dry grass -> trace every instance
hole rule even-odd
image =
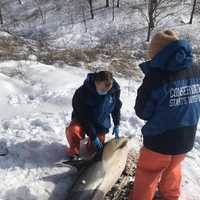
[[[78,67],[83,67],[92,71],[95,71],[94,66],[95,62],[102,62],[102,69],[106,69],[123,76],[123,75],[128,76],[133,75],[133,77],[137,70],[135,63],[136,58],[132,57],[132,52],[107,49],[94,48],[92,49],[63,49],[65,50],[57,49],[50,49],[46,43],[38,42],[37,45],[32,48],[27,47],[26,44],[11,37],[11,38],[4,39],[0,38],[0,60],[28,60],[30,54],[34,54],[39,62],[52,65],[56,63],[62,63],[61,68],[65,64]],[[31,50],[35,48],[35,51]]]
[[[137,59],[143,56],[142,53],[134,52],[130,50],[105,49],[101,48],[75,49],[50,49],[48,45],[45,41],[41,41],[34,44],[34,46],[27,45],[26,41],[20,40],[15,37],[11,37],[7,38],[0,38],[0,60],[29,60],[29,55],[33,54],[36,55],[38,61],[42,63],[49,64],[61,63],[60,67],[64,66],[65,64],[78,67],[83,67],[95,72],[94,64],[99,62],[102,63],[102,69],[106,69],[123,76],[134,76],[141,77],[140,73],[135,64]]]

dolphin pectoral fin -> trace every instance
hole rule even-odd
[[[92,160],[95,161],[101,161],[103,152],[103,150],[96,152],[93,157]]]
[[[100,161],[102,156],[102,151],[95,153],[88,159],[84,159],[84,158],[76,160],[66,160],[62,161],[59,163],[56,164],[58,165],[65,166],[67,165],[77,168],[78,170],[84,168],[88,166],[94,162]]]
[[[62,162],[62,164],[73,166],[77,168],[78,167],[82,166],[87,165],[87,164],[89,161],[90,160],[86,160],[82,159],[83,160],[67,160]]]

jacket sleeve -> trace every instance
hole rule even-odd
[[[120,112],[122,105],[122,103],[120,99],[120,91],[121,93],[120,88],[116,93],[115,95],[116,101],[114,109],[111,114],[112,116],[113,121],[114,125],[115,126],[119,126],[120,122]]]
[[[152,80],[156,77],[153,78],[152,76],[145,76],[145,77],[142,84],[139,88],[137,92],[137,95],[135,105],[135,109],[136,115],[140,118],[144,120],[149,120],[152,116],[155,110],[156,104],[157,104],[155,99],[153,96],[154,80]]]
[[[77,90],[76,91],[73,97],[72,102],[73,109],[75,113],[76,117],[80,123],[86,133],[90,138],[92,140],[94,140],[96,137],[96,130],[93,124],[89,118],[89,114],[87,110],[87,107],[85,103],[85,92],[83,87],[82,87]]]

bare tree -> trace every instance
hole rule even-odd
[[[74,27],[74,21],[72,12],[70,12],[70,17],[72,28]]]
[[[19,4],[22,5],[23,4],[22,0],[18,0]]]
[[[3,19],[1,6],[0,4],[0,23],[3,24]]]
[[[138,9],[140,10],[142,15],[144,16],[146,20],[148,25],[147,40],[148,42],[150,39],[152,30],[158,25],[160,21],[169,16],[174,14],[173,11],[169,12],[165,12],[165,13],[162,11],[166,11],[167,8],[171,8],[171,7],[175,6],[176,2],[177,1],[169,0],[145,0],[145,4],[147,4],[147,14],[144,13],[144,9],[142,8]]]
[[[44,12],[43,12],[40,4],[41,4],[40,0],[34,0],[36,3],[39,10],[40,15],[42,19],[42,23],[45,24],[46,22],[45,16]]]
[[[80,8],[82,9],[83,21],[85,29],[85,32],[87,32],[87,25],[85,13],[85,7],[83,6]]]
[[[92,1],[94,0],[88,0],[90,8],[91,18],[94,19],[93,6],[93,2]]]
[[[109,7],[109,0],[106,0],[106,7]]]
[[[155,12],[156,12],[156,8],[158,5],[158,4],[157,0],[149,0],[148,5],[148,26],[147,41],[151,40],[150,39],[151,32],[154,28],[154,23],[156,19]]]
[[[117,6],[119,9],[120,5],[120,0],[117,0]]]
[[[195,12],[197,1],[198,0],[194,0],[193,5],[193,6],[190,18],[189,24],[192,24],[193,20],[193,17]]]
[[[113,15],[112,19],[114,22],[115,14],[115,0],[112,0],[112,5],[113,3],[112,10],[112,17]]]

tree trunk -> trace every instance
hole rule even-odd
[[[39,11],[42,21],[43,24],[47,23],[46,22],[46,17],[42,10],[41,6],[39,5],[41,4],[40,1],[41,0],[34,0],[37,5]]]
[[[19,4],[22,5],[23,4],[21,0],[18,0]]]
[[[70,14],[72,29],[74,26],[74,21],[72,13]]]
[[[92,0],[89,0],[89,4],[90,8],[91,18],[94,19],[93,7]]]
[[[0,9],[0,23],[3,24],[3,19],[1,7]]]
[[[82,5],[82,11],[83,17],[83,21],[85,29],[85,32],[87,32],[87,24],[85,14],[85,9]]]
[[[196,6],[197,1],[195,0],[194,0],[193,5],[193,6],[190,18],[189,24],[192,24],[193,20],[193,18]]]
[[[150,41],[151,31],[151,27],[149,22],[148,27],[147,40],[148,43]]]
[[[112,11],[113,9],[112,13],[113,17],[112,19],[114,22],[115,14],[115,0],[112,0],[113,6],[113,7]]]
[[[150,39],[151,32],[153,21],[153,5],[152,0],[149,0],[148,5],[149,3],[148,8],[148,20],[149,18],[148,26],[147,41],[151,40]]]
[[[154,19],[154,14],[156,11],[157,4],[157,0],[149,0],[148,11],[148,20],[149,18],[148,26],[147,41],[148,41],[150,40],[151,32],[154,28],[155,26],[155,20],[157,19]]]
[[[106,0],[106,7],[109,7],[109,0]]]
[[[119,9],[120,4],[120,0],[117,0],[117,6]]]

